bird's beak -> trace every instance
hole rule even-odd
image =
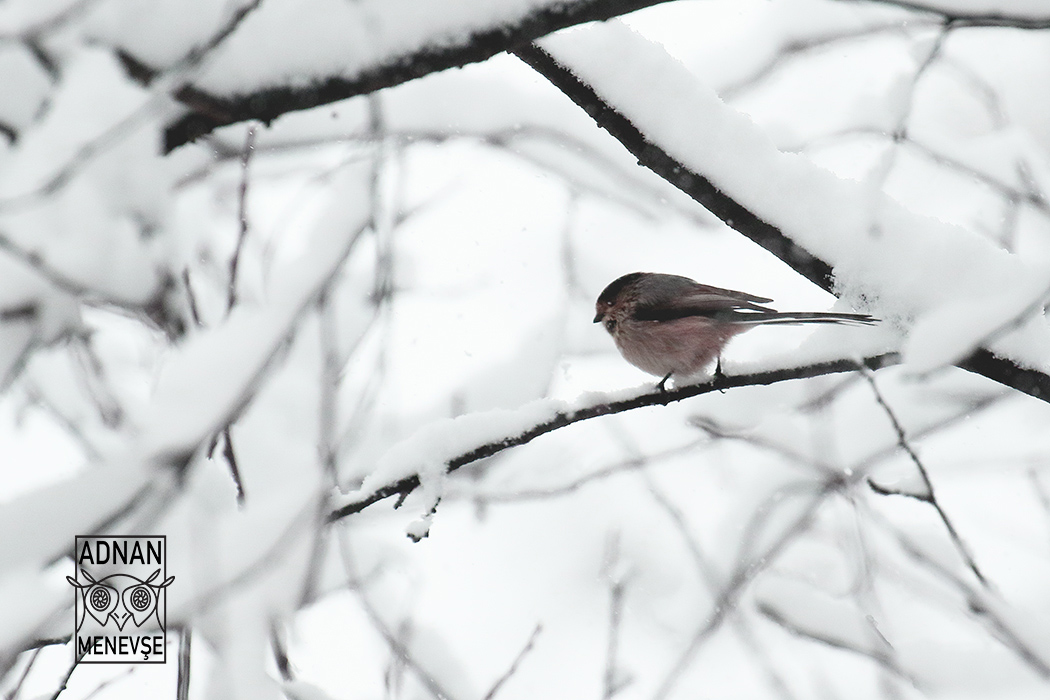
[[[593,323],[598,323],[602,321],[606,313],[602,312],[597,312],[593,320]]]

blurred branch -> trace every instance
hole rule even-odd
[[[922,480],[924,489],[922,493],[895,491],[880,486],[869,478],[867,483],[875,492],[884,495],[901,495],[908,496],[929,504],[935,509],[946,528],[956,548],[978,580],[986,587],[991,586],[979,568],[969,547],[962,539],[945,511],[937,499],[927,470],[906,437],[903,427],[892,409],[883,396],[870,372],[862,372],[870,385],[876,401],[888,417],[897,436],[898,443],[916,467]]]
[[[36,647],[32,652],[27,661],[25,666],[14,685],[5,696],[5,700],[16,700],[20,690],[38,658],[43,647]]]
[[[337,536],[340,553],[349,589],[356,593],[362,608],[375,630],[385,641],[396,658],[409,669],[427,690],[436,698],[443,700],[455,700],[455,696],[448,692],[428,670],[413,655],[400,634],[395,634],[385,622],[367,594],[364,583],[357,570],[356,563],[351,551],[346,530],[340,530]]]
[[[634,124],[601,98],[590,85],[586,84],[539,46],[533,44],[516,48],[514,53],[545,77],[592,117],[599,126],[605,129],[647,167],[695,199],[729,226],[770,252],[823,290],[834,293],[833,271],[831,266],[791,240],[776,226],[763,220],[719,189],[707,178],[691,170],[668,153],[648,140]],[[1050,375],[1034,370],[1022,368],[1012,361],[994,356],[987,350],[979,349],[956,365],[961,368],[977,373],[1050,403]]]
[[[1017,12],[999,11],[984,12],[961,9],[947,9],[948,3],[936,2],[928,3],[917,0],[844,0],[856,4],[862,3],[885,4],[919,12],[928,13],[942,17],[945,21],[954,23],[960,26],[989,27],[1010,27],[1022,29],[1050,29],[1050,13],[1025,13],[1019,9]]]
[[[176,692],[176,700],[188,700],[191,674],[191,660],[192,628],[186,627],[179,631],[179,639]]]
[[[689,550],[697,570],[713,595],[717,594],[721,585],[720,576],[713,563],[703,552],[697,539],[690,530],[684,513],[657,486],[647,473],[645,475],[649,492],[657,503],[667,515]],[[767,651],[763,648],[755,632],[744,615],[734,614],[728,618],[737,635],[762,669],[772,690],[783,700],[795,700],[795,697],[783,676],[775,666]]]
[[[510,448],[525,444],[542,435],[581,421],[650,406],[665,405],[703,394],[745,386],[764,386],[784,381],[854,371],[863,366],[873,370],[898,363],[900,357],[895,353],[888,353],[858,360],[841,359],[788,368],[784,368],[731,376],[723,375],[698,384],[687,385],[664,391],[655,388],[650,392],[625,399],[601,403],[561,412],[523,432],[486,443],[451,459],[446,464],[446,472],[452,472],[466,465],[491,456]],[[381,500],[397,495],[402,500],[420,485],[419,475],[413,475],[381,488],[360,500],[336,508],[329,516],[330,521],[338,520]]]
[[[795,538],[807,531],[815,516],[829,495],[839,492],[845,484],[841,479],[828,479],[812,497],[809,503],[796,518],[792,519],[766,549],[754,557],[740,562],[732,576],[716,596],[711,612],[707,619],[696,631],[678,658],[664,676],[653,696],[654,700],[667,698],[704,643],[717,631],[735,608],[744,589],[757,575],[766,569]]]
[[[710,225],[713,219],[706,211],[676,198],[667,198],[667,190],[646,175],[640,176],[634,163],[625,158],[615,158],[587,140],[564,130],[541,123],[526,123],[494,129],[451,128],[447,129],[405,129],[385,130],[378,138],[394,140],[401,148],[419,143],[440,144],[451,141],[472,140],[507,152],[516,158],[556,174],[567,182],[571,187],[635,211],[641,216],[653,219],[655,210],[662,212],[670,208],[700,226]],[[276,140],[268,139],[255,150],[266,154],[292,152],[324,146],[342,146],[348,143],[374,144],[377,138],[370,130]],[[533,142],[555,145],[560,158],[579,158],[604,177],[617,182],[626,193],[612,187],[602,187],[556,162],[531,152],[528,146]],[[213,134],[206,139],[213,148],[210,161],[181,178],[176,185],[180,188],[200,180],[218,164],[241,158],[240,151]],[[653,204],[648,209],[634,200],[642,197],[650,199]]]
[[[786,42],[763,64],[755,69],[748,75],[718,89],[720,96],[725,100],[730,100],[757,84],[789,60],[811,51],[828,48],[842,42],[852,41],[892,33],[906,34],[913,29],[926,26],[922,21],[905,23],[897,19],[880,24],[839,30],[833,33],[824,35],[792,39]],[[937,24],[939,20],[931,19],[928,24]]]
[[[229,275],[227,295],[227,314],[231,311],[237,301],[236,283],[240,258],[249,227],[247,204],[247,199],[249,184],[249,167],[254,150],[256,127],[252,126],[248,129],[241,159],[241,178],[238,190],[238,219],[239,229],[234,251],[229,263]]]
[[[883,517],[873,511],[868,511],[871,522],[879,526],[894,539],[908,557],[928,570],[957,590],[962,596],[969,611],[983,619],[997,635],[1000,642],[1013,651],[1044,679],[1050,679],[1050,661],[1043,659],[1029,643],[1019,635],[999,609],[1003,604],[988,591],[975,587],[948,569],[935,557],[930,556],[895,526]]]
[[[270,642],[275,665],[282,680],[286,683],[295,680],[295,676],[291,662],[288,655],[286,646],[281,636],[281,632],[276,622],[272,622],[271,627]]]
[[[0,199],[0,211],[16,211],[32,205],[54,194],[65,187],[80,171],[97,157],[123,141],[128,134],[147,125],[154,116],[166,114],[171,110],[169,92],[178,91],[190,74],[206,56],[234,32],[247,15],[257,8],[262,0],[253,0],[246,5],[235,10],[221,27],[203,44],[192,49],[167,69],[163,78],[164,86],[156,91],[142,104],[92,139],[80,145],[61,167],[45,181],[34,189],[5,199]],[[138,64],[145,70],[144,64]]]
[[[587,484],[599,481],[621,473],[643,469],[658,461],[688,453],[705,442],[702,438],[646,456],[633,456],[587,473],[570,481],[546,487],[527,488],[503,492],[487,491],[469,487],[461,492],[449,484],[443,499],[450,500],[460,498],[471,501],[475,506],[482,507],[499,503],[511,503],[560,497],[574,493]]]
[[[227,424],[222,431],[223,439],[223,456],[227,462],[230,472],[236,488],[236,499],[239,506],[243,506],[245,502],[245,494],[239,468],[232,441],[230,424]]]
[[[952,28],[951,23],[944,23],[928,49],[916,42],[917,48],[925,50],[925,54],[908,81],[907,88],[900,99],[896,100],[890,109],[897,110],[896,123],[889,135],[890,139],[889,147],[880,158],[870,174],[865,177],[867,187],[874,191],[885,191],[885,186],[899,159],[901,143],[909,140],[909,125],[913,110],[917,88],[922,79],[940,56],[945,42]],[[885,204],[885,198],[877,197],[872,200],[871,227],[871,235],[877,237],[880,233],[881,209]]]
[[[793,635],[820,643],[833,648],[851,652],[869,658],[888,671],[916,686],[916,680],[900,668],[894,656],[885,650],[873,649],[863,649],[844,639],[840,639],[816,629],[805,628],[787,618],[778,610],[772,606],[765,603],[759,603],[758,611],[771,621]]]
[[[50,697],[50,700],[56,700],[66,689],[72,675],[78,666],[82,657],[81,656],[77,656],[70,665],[61,680],[59,685]]]
[[[611,531],[608,536],[605,555],[601,573],[609,588],[609,618],[603,681],[602,700],[609,700],[631,683],[631,678],[620,671],[617,659],[619,655],[618,649],[621,632],[626,588],[631,572],[622,562],[620,547],[620,536],[618,531]]]
[[[493,685],[483,698],[483,700],[492,700],[500,689],[513,675],[517,670],[520,664],[525,657],[533,648],[536,640],[539,634],[542,630],[542,625],[538,623],[528,639],[525,645],[515,658],[508,669]]]
[[[414,52],[393,57],[386,62],[364,70],[354,77],[328,76],[304,86],[277,86],[261,89],[251,93],[228,96],[214,95],[188,84],[174,94],[192,110],[169,125],[165,133],[165,149],[170,151],[222,126],[251,119],[258,119],[267,123],[286,113],[315,107],[400,84],[429,74],[486,60],[497,54],[563,28],[587,22],[604,20],[669,0],[576,0],[569,2],[550,2],[534,9],[516,22],[480,29],[464,37],[447,39],[420,47]]]

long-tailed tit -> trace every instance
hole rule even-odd
[[[773,300],[741,292],[700,284],[686,277],[666,274],[635,272],[616,279],[603,290],[596,302],[595,323],[601,322],[613,338],[620,353],[628,362],[646,372],[662,378],[658,386],[662,391],[667,380],[673,376],[682,377],[697,374],[717,358],[716,375],[720,374],[720,354],[731,338],[758,325],[818,323],[849,324],[873,324],[879,320],[864,314],[805,312],[779,312],[764,305]]]

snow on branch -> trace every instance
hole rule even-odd
[[[258,389],[260,381],[289,334],[335,274],[365,228],[367,220],[367,204],[359,194],[368,175],[367,168],[346,168],[339,186],[334,188],[340,195],[321,218],[307,249],[300,257],[284,266],[275,277],[268,303],[236,306],[222,325],[199,334],[173,352],[160,373],[141,440],[150,454],[186,457],[212,434],[234,419]]]
[[[478,5],[481,10],[459,16],[441,4],[429,10],[418,3],[381,1],[370,3],[349,3],[345,5],[347,27],[364,33],[359,43],[342,34],[338,44],[320,46],[330,64],[334,58],[338,66],[326,67],[304,80],[305,66],[290,66],[286,72],[294,77],[259,86],[211,85],[207,79],[224,80],[224,75],[242,76],[243,70],[227,70],[229,63],[257,62],[260,55],[308,57],[317,51],[304,52],[301,45],[287,52],[274,48],[290,35],[281,22],[246,22],[245,35],[233,50],[227,49],[207,71],[201,84],[184,86],[174,96],[191,110],[168,126],[164,135],[167,152],[225,125],[254,119],[269,122],[286,113],[310,108],[391,87],[435,72],[479,62],[567,26],[614,17],[669,0],[519,0],[494,6]],[[309,15],[296,7],[298,16]],[[325,23],[336,21],[325,15]],[[398,44],[407,39],[416,43]]]
[[[857,306],[874,303],[882,317],[893,319],[925,340],[907,347],[906,362],[928,356],[954,359],[959,366],[1050,402],[1050,376],[1039,369],[1050,365],[1050,329],[1040,315],[1028,315],[1015,333],[988,343],[984,330],[990,320],[1021,315],[1030,304],[1023,291],[1038,288],[1047,275],[968,230],[915,214],[882,194],[871,192],[861,183],[841,179],[797,155],[780,152],[755,124],[728,106],[662,49],[618,23],[609,22],[550,37],[514,52],[552,82],[617,139],[646,166],[704,205],[729,225],[762,246],[823,289],[843,296]],[[969,311],[951,335],[917,332],[955,308]],[[989,343],[999,358],[979,348]]]
[[[447,473],[510,448],[525,444],[540,436],[584,420],[628,411],[643,407],[668,404],[711,392],[746,386],[763,386],[785,381],[855,371],[861,368],[874,370],[900,362],[897,353],[887,353],[860,359],[839,359],[798,366],[721,377],[664,391],[653,389],[620,398],[599,395],[575,407],[555,400],[539,400],[516,410],[492,411],[467,415],[430,425],[390,450],[358,490],[336,500],[328,521],[334,521],[360,511],[372,504],[392,496],[399,496],[398,505],[437,470]]]

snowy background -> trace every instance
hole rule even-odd
[[[450,698],[1043,699],[1050,688],[1050,296],[1050,10],[1039,0],[89,0],[0,0],[0,693],[5,698]],[[626,363],[593,317],[595,297],[610,280],[633,270],[668,272],[774,299],[782,311],[864,311],[884,320],[877,328],[760,328],[732,342],[723,361],[734,388],[658,394],[651,379]],[[168,536],[167,665],[75,665],[70,556],[76,534]]]

